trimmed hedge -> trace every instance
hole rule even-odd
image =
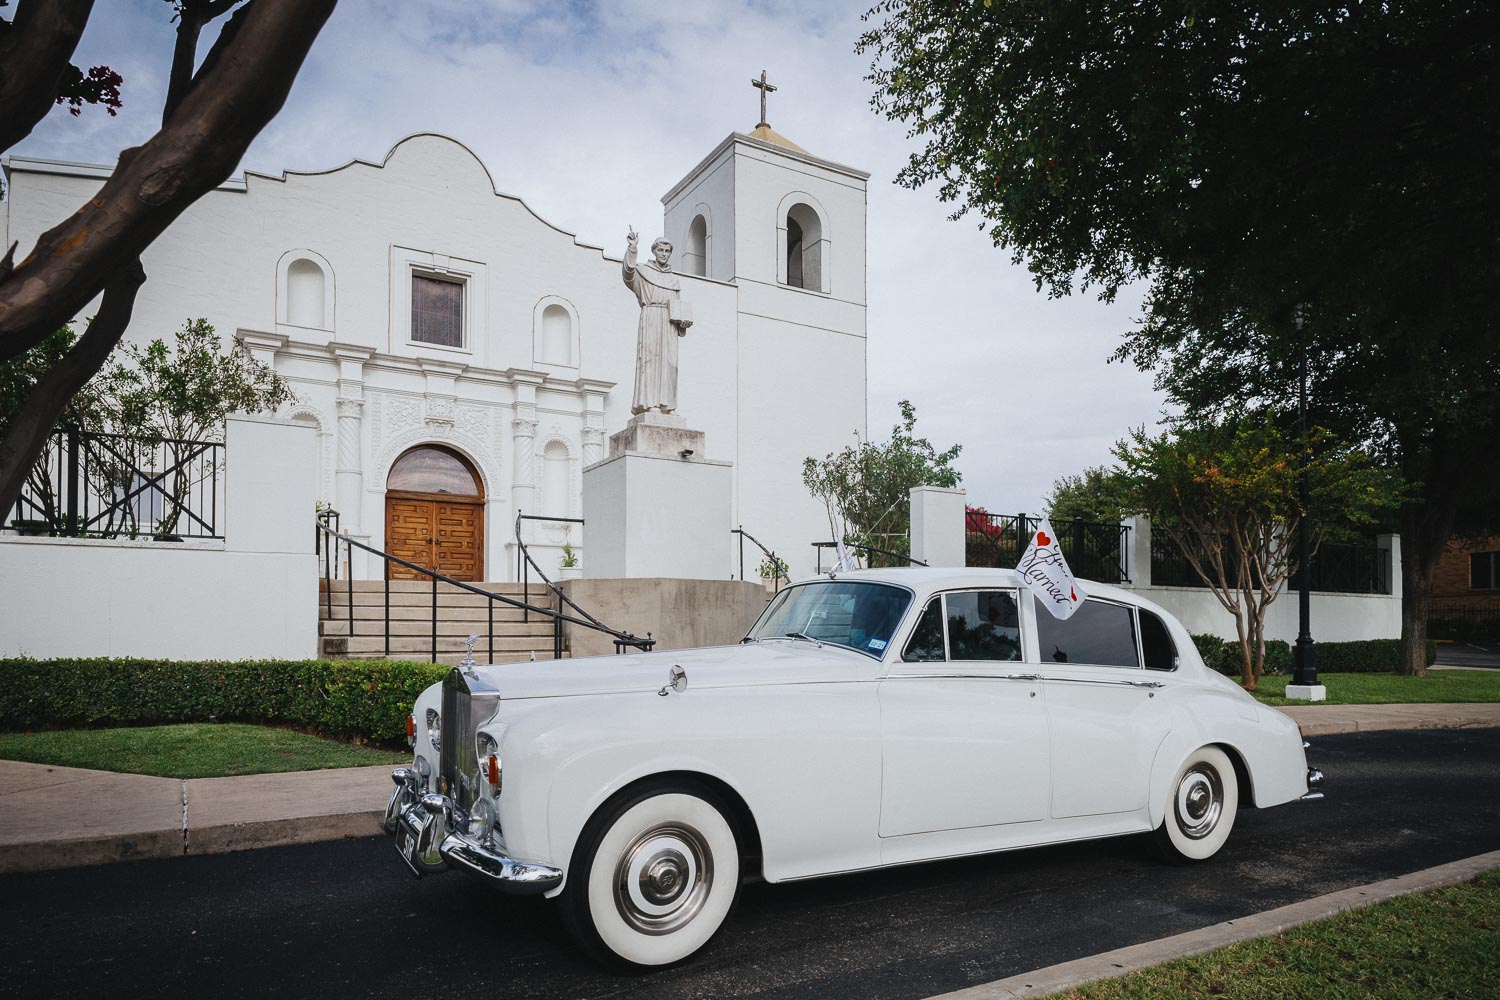
[[[113,726],[215,721],[265,722],[307,727],[332,736],[387,741],[405,739],[405,721],[419,692],[444,678],[450,667],[435,664],[368,661],[182,661],[102,658],[41,660],[0,658],[0,728],[13,730],[53,727]]]
[[[1394,673],[1399,664],[1400,639],[1375,639],[1335,642],[1315,642],[1314,653],[1317,671],[1335,673]],[[1207,666],[1228,676],[1240,677],[1242,673],[1239,642],[1235,640],[1224,640],[1212,634],[1193,634],[1192,639]],[[1292,669],[1292,652],[1290,644],[1281,640],[1267,640],[1264,674],[1290,673]],[[1437,649],[1435,642],[1428,641],[1426,661],[1429,666],[1435,662]]]

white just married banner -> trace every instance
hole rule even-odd
[[[1016,568],[1039,603],[1058,619],[1067,620],[1088,596],[1070,571],[1049,520],[1043,518]]]

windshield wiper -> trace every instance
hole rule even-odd
[[[817,647],[821,649],[823,646],[823,642],[811,636],[804,632],[799,631],[789,632],[783,634],[787,637],[803,640],[811,642]]]

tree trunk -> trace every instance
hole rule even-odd
[[[1409,482],[1421,482],[1423,495],[1404,504],[1400,511],[1402,554],[1402,641],[1397,673],[1409,676],[1425,676],[1427,672],[1426,652],[1427,622],[1435,569],[1453,531],[1458,508],[1458,493],[1465,472],[1449,457],[1468,453],[1460,431],[1445,424],[1424,433],[1425,428],[1401,428],[1400,433],[1403,451],[1402,476]]]
[[[106,287],[99,311],[91,321],[84,334],[67,354],[42,376],[11,419],[0,448],[0,518],[14,508],[33,465],[69,401],[101,367],[127,328],[138,289],[146,279],[139,260],[124,265]]]

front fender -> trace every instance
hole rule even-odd
[[[567,869],[584,824],[618,791],[643,778],[671,772],[694,772],[722,781],[747,805],[761,839],[763,875],[771,880],[877,865],[880,756],[873,682],[838,682],[762,687],[694,689],[661,697],[654,692],[563,698],[520,709],[505,731],[505,788],[500,811],[507,847],[519,856]]]

